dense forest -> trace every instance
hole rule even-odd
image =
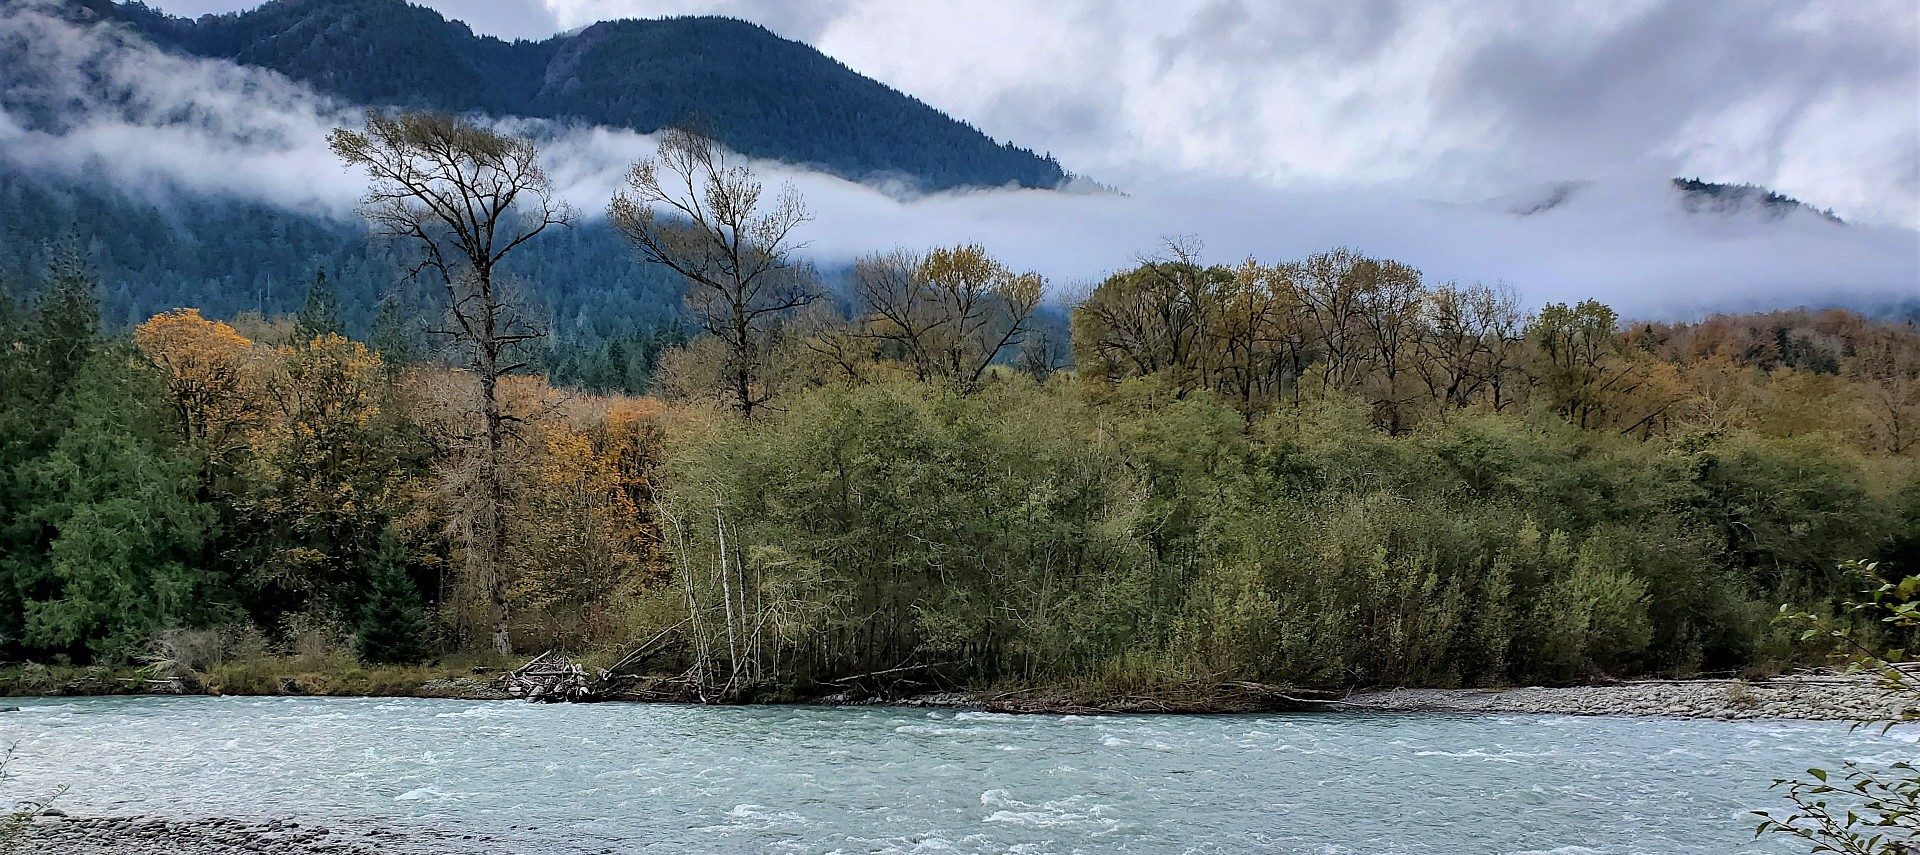
[[[701,699],[743,699],[817,693],[849,677],[886,672],[925,685],[1055,684],[1134,692],[1237,680],[1306,686],[1564,683],[1627,675],[1777,670],[1820,658],[1772,620],[1782,602],[1830,612],[1853,587],[1838,563],[1871,558],[1893,575],[1920,564],[1920,328],[1837,310],[1788,310],[1683,323],[1624,322],[1598,301],[1529,310],[1505,289],[1429,281],[1408,264],[1340,248],[1298,259],[1214,264],[1188,239],[1106,279],[1072,306],[1070,336],[1036,324],[1049,284],[970,245],[869,255],[834,295],[790,251],[807,226],[803,199],[763,197],[725,153],[693,134],[671,133],[610,205],[605,227],[633,245],[603,276],[680,279],[687,340],[660,343],[646,397],[598,394],[541,369],[542,315],[489,288],[486,271],[517,248],[462,239],[466,225],[427,228],[427,205],[369,207],[380,234],[447,298],[433,311],[404,316],[299,268],[272,287],[303,292],[296,312],[168,310],[141,320],[127,337],[103,332],[101,293],[149,286],[97,242],[18,246],[0,311],[0,612],[8,658],[109,663],[176,654],[188,638],[231,658],[319,648],[373,662],[409,662],[473,651],[618,652],[645,638],[673,639],[660,668]],[[403,164],[423,139],[471,146],[452,166],[524,185],[514,229],[563,228],[563,211],[541,215],[532,146],[439,117],[372,118],[367,132],[336,132],[333,149],[351,165]],[[374,197],[432,200],[445,186],[376,178]]]
[[[888,180],[930,191],[972,186],[1055,187],[1068,177],[1056,160],[994,139],[910,96],[859,74],[812,48],[743,21],[712,17],[609,21],[541,41],[505,41],[472,33],[466,25],[402,0],[274,0],[247,11],[190,20],[172,17],[137,2],[80,0],[75,7],[95,19],[122,22],[161,48],[270,69],[350,103],[571,120],[648,132],[688,122],[744,154],[818,168],[854,180]]]

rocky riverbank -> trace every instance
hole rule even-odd
[[[1920,709],[1920,699],[1910,692],[1890,691],[1874,680],[1863,678],[1821,677],[1750,682],[1733,680],[1641,681],[1599,686],[1514,688],[1499,690],[1467,689],[1395,689],[1360,692],[1324,705],[1329,709],[1412,712],[1519,713],[1685,717],[1733,720],[1776,719],[1870,721],[1897,719],[1905,709]]]
[[[1224,683],[1208,689],[1116,696],[1055,686],[989,693],[947,691],[900,698],[871,691],[846,691],[799,701],[834,706],[943,707],[1038,714],[1215,713],[1361,710],[1366,711],[1658,716],[1726,719],[1887,720],[1910,708],[1920,712],[1920,694],[1890,691],[1875,679],[1827,674],[1762,680],[1645,680],[1593,686],[1490,689],[1374,689],[1345,694],[1247,683]],[[0,669],[0,696],[147,694],[205,694],[367,696],[484,700],[512,700],[492,677],[500,671],[484,666],[366,669],[344,665],[331,669],[297,668],[305,663],[269,663],[245,672],[197,675],[193,681],[144,679],[139,672],[30,665]],[[632,695],[621,700],[666,700],[678,697]]]
[[[247,852],[251,855],[446,855],[490,851],[486,841],[469,835],[455,835],[445,840],[427,840],[386,830],[347,831],[278,820],[260,822],[218,818],[186,820],[145,817],[96,817],[80,818],[52,815],[37,817],[22,828],[15,851],[53,853],[64,855],[230,855]]]

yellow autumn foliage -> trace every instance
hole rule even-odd
[[[142,352],[164,371],[170,400],[182,420],[189,440],[205,443],[216,453],[225,449],[229,440],[240,435],[254,423],[258,414],[256,393],[255,344],[226,323],[203,318],[198,309],[187,308],[164,312],[135,327],[134,340]]]

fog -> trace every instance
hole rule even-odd
[[[1551,187],[1490,190],[1484,202],[1435,201],[1414,189],[1320,178],[1255,181],[1168,170],[1139,174],[1116,193],[999,189],[910,196],[776,164],[757,163],[768,182],[791,181],[804,193],[815,219],[801,230],[810,254],[829,265],[875,250],[977,241],[1016,267],[1043,272],[1064,292],[1132,262],[1170,235],[1197,235],[1211,260],[1282,259],[1343,245],[1413,263],[1434,279],[1506,281],[1532,304],[1597,296],[1638,317],[1678,317],[1719,309],[1838,304],[1873,306],[1920,299],[1920,237],[1905,227],[1834,224],[1805,211],[1771,220],[1758,211],[1688,214],[1658,164],[1628,163],[1591,179],[1562,203],[1538,214],[1518,215]],[[168,55],[104,28],[77,28],[30,6],[13,6],[0,43],[6,74],[0,106],[0,154],[13,168],[77,179],[100,179],[163,205],[173,192],[230,195],[324,216],[350,218],[364,179],[340,166],[325,147],[327,130],[360,121],[360,109],[328,99],[270,72]],[[631,131],[508,118],[501,127],[539,138],[554,183],[584,213],[599,215],[630,162],[651,153],[655,140]]]

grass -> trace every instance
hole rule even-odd
[[[426,665],[368,665],[343,652],[301,656],[260,656],[224,662],[180,675],[182,691],[190,694],[437,697],[460,693],[429,687],[433,681],[462,680],[485,683],[506,668],[519,664],[491,656],[464,655],[446,657]],[[149,681],[153,674],[134,667],[70,666],[35,664],[0,667],[0,695],[15,696],[145,694],[156,690]]]

